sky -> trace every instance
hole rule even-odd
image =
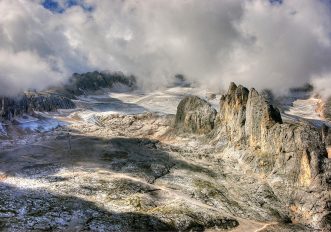
[[[290,87],[303,85],[308,82],[312,83],[323,96],[331,95],[331,15],[330,0],[180,0],[22,0],[0,0],[0,95],[14,95],[24,90],[33,88],[39,90],[64,83],[72,73],[99,70],[120,71],[137,76],[139,85],[147,89],[159,88],[170,83],[175,74],[183,74],[186,78],[212,90],[226,89],[231,81],[259,89],[268,88],[277,93],[283,93]]]

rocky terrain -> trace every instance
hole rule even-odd
[[[178,105],[176,115],[155,113],[117,114],[94,113],[93,120],[84,120],[85,112],[75,112],[63,118],[68,124],[53,131],[28,136],[28,142],[13,141],[1,143],[0,160],[0,229],[5,231],[80,231],[264,231],[330,231],[330,190],[331,166],[328,158],[323,131],[304,121],[296,123],[285,122],[279,111],[255,90],[231,84],[228,92],[221,96],[217,112],[208,101],[195,96],[186,96]],[[137,101],[126,107],[133,107],[141,101]]]

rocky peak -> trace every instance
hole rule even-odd
[[[329,202],[331,202],[329,194],[331,165],[328,159],[325,145],[321,131],[307,124],[295,124],[283,123],[280,112],[277,108],[273,106],[261,95],[254,89],[249,90],[243,86],[232,83],[227,93],[220,98],[220,109],[217,120],[212,123],[215,113],[208,109],[208,104],[197,97],[190,97],[185,99],[179,104],[176,118],[177,126],[183,126],[183,128],[207,128],[207,130],[198,130],[202,133],[213,131],[216,136],[214,140],[220,140],[226,143],[228,147],[243,152],[241,159],[255,174],[261,175],[271,188],[276,197],[284,204],[292,221],[298,222],[318,229],[331,228]]]
[[[241,85],[237,86],[235,83],[231,83],[227,94],[222,96],[220,102],[220,110],[219,119],[220,125],[224,130],[224,134],[228,137],[230,141],[244,143],[248,142],[252,145],[259,145],[260,140],[271,127],[277,123],[282,123],[281,115],[278,109],[274,107],[262,96],[254,89],[249,90]]]
[[[243,128],[245,124],[246,116],[246,105],[248,98],[249,91],[244,87],[240,85],[238,86],[232,82],[226,95],[221,96],[220,105],[219,121],[224,130],[225,134],[227,134],[231,140],[235,140],[239,141],[245,136]]]
[[[276,124],[282,124],[282,119],[279,110],[271,105],[266,99],[262,96],[253,88],[249,92],[248,98],[246,106],[246,112],[245,133],[251,146],[259,146],[261,147],[264,141],[263,140],[268,133],[268,130]]]

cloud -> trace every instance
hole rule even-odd
[[[0,13],[2,16],[0,19],[0,95],[14,95],[24,90],[32,88],[35,89],[42,89],[49,86],[57,84],[62,81],[74,70],[79,70],[83,65],[85,68],[86,63],[72,48],[68,43],[64,33],[67,29],[62,20],[57,18],[50,12],[45,9],[35,1],[4,0],[0,2]]]
[[[281,92],[292,86],[297,86],[311,81],[323,88],[316,80],[323,75],[323,85],[327,84],[331,85],[331,30],[331,13],[326,1],[301,0],[281,1],[253,0],[211,0],[207,1],[193,0],[161,0],[157,1],[117,0],[79,0],[72,4],[64,0],[59,1],[62,11],[52,11],[44,7],[41,0],[1,0],[0,5],[0,56],[0,67],[0,94],[14,93],[27,88],[42,88],[61,82],[73,72],[82,72],[95,69],[104,70],[120,70],[137,76],[141,85],[147,88],[156,88],[168,84],[174,74],[182,73],[189,79],[212,89],[226,88],[231,80],[251,87],[268,88]]]

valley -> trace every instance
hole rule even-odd
[[[261,152],[233,142],[221,133],[222,126],[218,126],[209,133],[199,133],[183,132],[175,124],[175,115],[178,111],[177,106],[182,99],[193,94],[207,100],[211,94],[206,91],[191,87],[176,86],[162,91],[144,93],[140,91],[126,92],[113,92],[78,97],[74,102],[78,108],[38,114],[44,118],[37,120],[29,120],[13,126],[12,137],[2,139],[0,158],[1,193],[0,228],[9,231],[19,231],[23,228],[27,231],[45,230],[60,231],[256,231],[311,231],[311,225],[322,229],[325,225],[319,224],[327,211],[314,218],[306,218],[296,215],[298,210],[305,214],[310,214],[323,205],[311,205],[317,198],[303,200],[305,205],[299,202],[290,203],[291,199],[302,191],[296,181],[310,182],[311,174],[305,174],[308,179],[296,180],[298,174],[289,174],[297,169],[295,163],[278,165],[276,159],[286,160],[267,155],[256,155]],[[301,124],[297,120],[304,117],[298,113],[305,102],[310,109],[311,100],[299,100],[300,104],[296,103],[282,115],[290,123]],[[311,191],[318,193],[319,204],[327,202],[328,192],[326,184]],[[210,107],[214,107],[221,114],[226,112],[218,107],[221,95],[216,95],[210,101]],[[322,120],[311,110],[307,119]],[[45,120],[59,123],[52,128]],[[289,157],[297,155],[289,153]]]

